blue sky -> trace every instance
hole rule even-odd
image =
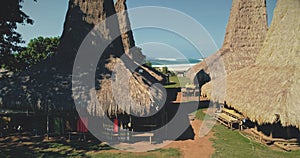
[[[127,4],[129,9],[146,6],[157,6],[171,8],[184,13],[193,18],[205,28],[215,43],[217,47],[221,47],[223,41],[227,23],[229,16],[231,4],[231,0],[127,0]],[[23,9],[34,21],[34,25],[19,25],[18,30],[22,35],[25,41],[27,42],[31,39],[40,36],[59,36],[62,34],[63,26],[68,4],[68,0],[39,0],[36,3],[31,0],[26,0],[23,4]],[[134,30],[135,41],[137,45],[142,47],[144,53],[149,57],[174,57],[171,52],[163,48],[171,48],[170,51],[174,48],[178,50],[180,53],[189,58],[201,58],[202,56],[188,41],[177,35],[168,31],[147,28],[143,29]],[[267,0],[268,21],[270,22],[273,15],[273,11],[276,4],[276,0]],[[164,45],[161,50],[156,48],[155,50],[148,49],[152,47],[148,43],[160,43],[160,45]],[[214,53],[215,48],[201,48],[201,51],[206,51],[204,56]],[[130,18],[131,22],[134,23],[136,19]]]

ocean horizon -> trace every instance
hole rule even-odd
[[[189,69],[191,67],[195,65],[203,60],[202,58],[199,59],[195,58],[187,58],[183,59],[179,58],[149,58],[148,57],[147,62],[150,62],[152,65],[152,67],[167,67],[172,71],[185,71]]]

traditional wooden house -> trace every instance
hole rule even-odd
[[[299,39],[300,33],[299,29],[300,19],[300,2],[297,0],[278,0],[274,13],[273,19],[265,38],[262,47],[257,47],[257,55],[253,56],[253,62],[244,64],[246,62],[240,62],[239,57],[239,53],[243,53],[243,51],[229,54],[220,55],[225,64],[226,73],[226,83],[216,78],[212,78],[212,81],[202,87],[202,94],[214,101],[221,103],[226,102],[227,106],[243,114],[248,119],[247,123],[248,127],[253,127],[255,133],[262,139],[269,143],[273,143],[285,148],[288,141],[295,145],[295,142],[300,140],[300,121],[299,114],[300,112],[298,95],[300,91],[298,82],[299,80],[299,59],[300,43]],[[212,92],[217,90],[216,87],[223,87],[225,90],[223,96],[217,95],[212,95]],[[236,63],[239,67],[243,64],[243,68],[237,69],[230,71],[230,65],[226,64],[229,62]],[[249,40],[244,40],[245,47],[256,45]],[[200,67],[204,70],[209,69],[210,65],[206,63],[202,63],[203,67]],[[265,23],[261,24],[257,21],[251,22],[265,27]],[[239,0],[242,5],[246,1]],[[211,59],[215,59],[216,55],[212,55]],[[217,62],[220,60],[211,60],[213,65],[213,62]],[[235,43],[241,43],[238,39]],[[256,38],[261,38],[257,34]],[[227,38],[229,33],[225,34]],[[246,35],[244,38],[249,39]]]
[[[188,70],[186,76],[193,80],[196,74],[201,70],[203,70],[207,73],[209,73],[212,79],[227,75],[234,71],[238,70],[254,63],[257,56],[265,38],[267,31],[267,21],[266,0],[255,0],[251,1],[243,0],[233,0],[229,18],[226,30],[224,41],[222,46],[219,51],[208,57]]]
[[[300,112],[298,95],[300,92],[298,81],[299,81],[299,67],[300,60],[298,54],[300,50],[300,42],[299,38],[300,34],[300,2],[296,0],[279,0],[275,9],[273,19],[263,46],[253,65],[246,67],[227,76],[226,102],[232,107],[241,112],[251,120],[259,125],[258,130],[262,131],[269,136],[276,137],[282,137],[287,139],[294,138],[300,139],[300,121],[299,114]]]
[[[155,83],[163,83],[163,79],[159,80],[151,74],[157,74],[150,70],[144,71],[140,73],[139,69],[146,69],[137,62],[134,61],[125,54],[117,16],[113,16],[116,12],[114,6],[113,0],[70,0],[60,44],[58,51],[53,57],[33,66],[29,69],[13,75],[11,78],[1,80],[0,87],[0,109],[7,112],[13,111],[23,113],[22,118],[14,118],[14,115],[9,116],[15,120],[19,120],[14,126],[21,124],[29,131],[37,130],[40,134],[53,132],[62,133],[68,131],[75,131],[84,132],[88,131],[81,125],[90,126],[101,126],[101,121],[96,125],[92,123],[89,119],[97,119],[106,115],[111,118],[115,118],[122,114],[131,115],[145,115],[151,111],[155,106],[164,96],[162,90],[156,86],[151,86]],[[95,35],[96,41],[91,40],[88,46],[93,47],[95,41],[101,46],[108,42],[111,43],[108,48],[102,48],[104,51],[98,63],[89,65],[95,68],[94,72],[88,70],[84,73],[91,77],[90,80],[95,83],[93,88],[85,86],[77,87],[73,83],[80,82],[81,78],[73,75],[73,67],[77,53],[86,36],[91,34]],[[95,52],[86,51],[85,56],[94,56]],[[80,101],[81,107],[74,106]],[[95,91],[96,96],[89,92]],[[96,25],[101,26],[93,30]],[[110,21],[104,21],[109,17]],[[114,40],[114,35],[118,35]]]

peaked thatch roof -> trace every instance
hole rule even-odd
[[[110,62],[107,64],[107,68],[112,71],[113,76],[113,80],[110,78],[105,78],[98,80],[100,83],[100,88],[96,91],[96,96],[98,103],[88,104],[88,112],[92,114],[101,116],[109,111],[108,115],[113,115],[119,113],[125,113],[129,114],[133,113],[136,115],[144,116],[145,114],[149,114],[151,110],[151,107],[161,106],[159,103],[164,100],[165,95],[162,90],[158,87],[154,87],[150,84],[144,81],[146,79],[138,72],[133,72],[126,68],[126,62],[118,58],[112,58]]]
[[[300,48],[300,1],[296,0],[278,0],[274,13],[273,19],[267,35],[266,39],[260,52],[256,59],[255,63],[240,70],[230,73],[227,77],[227,82],[225,86],[220,80],[215,80],[203,87],[203,94],[208,96],[211,100],[216,100],[220,102],[226,101],[227,105],[241,112],[251,120],[260,123],[258,124],[273,123],[278,120],[278,115],[283,126],[295,126],[300,129],[300,119],[299,115],[300,111],[299,106],[300,101],[299,99],[300,89],[299,85],[300,75],[300,60],[299,56]],[[211,84],[215,87],[225,87],[226,93],[223,98],[218,97],[218,95],[211,96],[213,91]]]
[[[124,47],[125,53],[128,54],[130,53],[130,49],[133,47],[135,47],[135,42],[133,37],[133,33],[131,29],[131,26],[128,15],[127,10],[126,0],[117,0],[115,4],[115,8],[117,13],[118,13],[118,17],[122,39]],[[128,56],[130,56],[129,54]]]
[[[300,129],[300,101],[299,97],[300,93],[300,37],[300,0],[278,0],[273,19],[265,41],[260,53],[257,57],[255,64],[247,67],[231,74],[227,78],[227,89],[226,100],[227,104],[233,107],[249,117],[252,121],[256,121],[261,124],[264,123],[274,123],[278,115],[282,125],[287,126],[293,125]]]
[[[267,30],[267,25],[266,4],[265,0],[233,0],[229,19],[226,30],[225,38],[221,49],[201,62],[192,67],[187,73],[187,75],[190,79],[194,78],[195,74],[201,70],[203,70],[210,74],[213,79],[223,74],[218,73],[224,73],[226,75],[232,72],[253,64],[258,53],[264,41]]]
[[[121,35],[125,53],[135,62],[144,66],[141,66],[142,69],[146,71],[162,83],[168,82],[167,81],[166,76],[162,73],[158,71],[157,71],[151,67],[146,67],[148,66],[144,65],[146,61],[146,57],[142,52],[140,48],[136,47],[130,22],[128,15],[127,9],[126,0],[117,0],[115,4],[115,6],[118,17],[120,27]]]
[[[140,67],[125,55],[122,59],[121,57],[124,53],[124,49],[120,36],[111,41],[111,38],[120,33],[118,19],[114,16],[110,22],[102,22],[108,17],[116,13],[114,7],[113,0],[70,0],[62,37],[60,46],[58,52],[51,58],[37,65],[32,66],[30,70],[21,72],[8,79],[1,80],[0,87],[0,108],[36,111],[54,111],[74,110],[75,106],[74,101],[81,100],[81,110],[97,116],[102,116],[106,113],[112,115],[121,112],[144,114],[150,110],[150,106],[160,100],[162,91],[158,87],[149,86],[153,83],[158,82],[155,78],[148,74],[140,74],[131,68],[138,68]],[[83,40],[92,28],[100,22],[103,24],[93,33],[97,36],[98,40],[89,42],[104,42],[112,42],[109,48],[106,48],[98,64],[95,79],[95,89],[88,87],[72,87],[72,78],[73,66],[76,55]],[[86,56],[93,56],[95,52],[86,51]],[[96,90],[96,97],[91,93],[85,93]],[[92,72],[87,71],[86,74],[93,76]],[[121,103],[116,100],[122,97]],[[129,79],[129,84],[123,83]],[[112,94],[119,94],[118,98]],[[74,94],[72,88],[77,90]],[[88,79],[93,81],[93,77]],[[73,85],[77,80],[73,81]],[[127,86],[127,90],[123,88]]]

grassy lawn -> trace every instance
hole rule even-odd
[[[214,135],[215,137],[212,139],[215,150],[216,150],[212,157],[215,158],[254,158],[252,157],[259,158],[300,158],[300,151],[296,151],[286,152],[278,149],[271,149],[271,148],[242,136],[242,134],[238,131],[234,131],[230,130],[224,126],[219,124],[216,124],[213,129]],[[202,110],[203,109],[199,109],[196,114],[196,118],[202,120],[204,120],[203,119],[205,115]]]
[[[171,148],[169,149],[160,149],[152,151],[146,152],[134,153],[122,151],[119,151],[108,146],[99,144],[99,142],[87,142],[73,141],[69,142],[63,141],[41,142],[32,142],[28,141],[24,142],[19,141],[15,142],[11,142],[1,141],[0,144],[0,158],[13,157],[41,157],[39,158],[48,157],[79,157],[102,158],[141,158],[156,158],[160,157],[165,158],[177,158],[181,157],[179,150]]]
[[[171,148],[169,149],[160,149],[148,152],[142,153],[130,153],[126,152],[118,153],[105,153],[89,155],[93,158],[177,158],[181,157],[181,156],[180,152],[176,149]]]
[[[195,118],[200,120],[204,120],[206,114],[203,112],[203,109],[200,109],[196,111]]]
[[[28,139],[26,140],[20,140],[12,142],[7,142],[5,141],[1,142],[0,153],[0,158],[9,157],[63,157],[90,157],[85,153],[91,151],[111,150],[112,148],[106,145],[101,145],[98,143],[93,143],[74,141],[73,142],[59,141],[44,142],[42,141],[36,142],[32,142]]]
[[[170,76],[170,82],[174,83],[175,84],[166,85],[165,88],[177,88],[184,87],[186,84],[191,83],[192,83],[188,78],[184,77]]]
[[[214,142],[214,146],[216,150],[213,156],[213,158],[230,158],[234,157],[253,158],[253,157],[260,158],[284,158],[288,157],[293,158],[300,158],[300,151],[285,152],[280,150],[272,149],[271,148],[261,144],[248,139],[243,136],[238,132],[240,131],[234,131],[227,129],[225,126],[218,124],[214,127],[213,131],[215,132],[215,137],[217,137],[212,140]]]

